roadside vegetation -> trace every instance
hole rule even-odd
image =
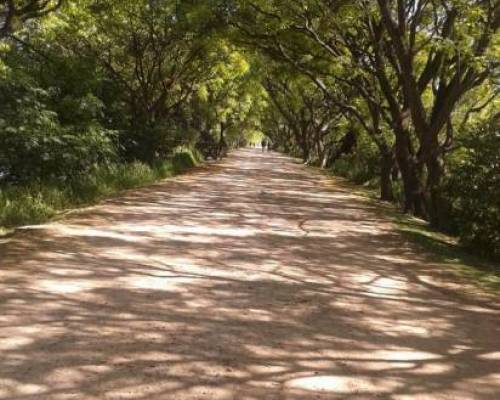
[[[331,179],[332,189],[342,188],[356,195],[363,197],[375,207],[379,213],[393,222],[396,230],[409,242],[421,249],[424,253],[432,255],[433,262],[441,266],[440,272],[449,273],[459,278],[463,282],[472,283],[471,290],[478,287],[491,293],[500,293],[500,270],[496,261],[491,256],[472,251],[460,241],[459,237],[431,227],[427,221],[409,214],[403,213],[398,203],[381,201],[376,185],[371,181],[355,183],[353,178],[349,174],[345,177],[341,177],[339,173],[332,170],[322,170],[311,165],[311,168],[323,174]]]
[[[397,214],[393,217],[400,233],[410,241],[417,244],[423,251],[427,251],[434,255],[436,262],[444,266],[446,270],[460,277],[476,284],[482,288],[494,293],[500,293],[500,271],[496,263],[482,256],[472,254],[453,237],[431,228],[422,220],[399,214]]]
[[[170,160],[158,161],[151,166],[138,161],[128,163],[100,165],[94,168],[87,174],[63,182],[56,182],[45,181],[23,185],[5,185],[0,192],[0,225],[6,228],[29,224],[35,224],[44,222],[55,216],[58,212],[68,209],[95,203],[120,191],[138,187],[180,174],[192,168],[202,162],[202,157],[197,152],[186,149],[178,149]]]
[[[304,163],[330,170],[357,183],[377,188],[380,199],[398,204],[404,212],[427,221],[433,229],[457,236],[465,247],[480,255],[500,260],[500,100],[499,96],[500,22],[500,3],[491,1],[397,1],[385,0],[352,2],[338,1],[309,1],[291,4],[285,1],[249,1],[240,10],[241,18],[236,22],[244,42],[253,43],[269,60],[263,84],[270,99],[266,126],[276,148],[301,158]]]
[[[0,228],[44,222],[62,210],[93,203],[118,191],[143,185],[181,173],[206,158],[217,159],[224,157],[231,148],[243,145],[262,135],[258,115],[264,104],[264,92],[255,69],[250,64],[253,55],[245,53],[226,38],[217,15],[212,15],[210,5],[200,5],[192,2],[106,1],[81,0],[77,1],[17,1],[0,3]]]

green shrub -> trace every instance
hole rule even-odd
[[[28,184],[21,186],[6,186],[0,189],[0,226],[11,227],[28,224],[42,223],[54,216],[57,211],[76,206],[93,203],[120,190],[129,189],[154,182],[155,180],[167,178],[179,173],[183,172],[197,164],[198,156],[194,153],[186,149],[180,149],[175,152],[171,160],[159,161],[151,167],[141,162],[134,162],[126,164],[104,164],[94,167],[89,173],[80,175],[62,182],[58,180],[48,180],[35,184]]]
[[[449,176],[444,186],[444,190],[452,207],[452,215],[462,243],[475,252],[495,258],[500,260],[500,135],[497,131],[498,120],[494,120],[479,129],[475,135],[468,138],[460,154],[456,154],[450,166]]]
[[[192,149],[190,149],[190,151],[196,163],[196,164],[200,164],[204,162],[204,158],[203,155],[198,149],[194,148]]]
[[[358,135],[356,147],[352,153],[343,155],[332,165],[332,171],[337,175],[342,176],[357,184],[365,184],[376,185],[378,178],[379,180],[380,162],[379,150],[375,147],[371,140],[363,135]]]
[[[159,161],[154,164],[153,168],[156,175],[158,179],[164,179],[172,176],[176,174],[175,173],[174,167],[171,161],[167,160],[168,161]]]
[[[81,119],[74,124],[65,126],[61,125],[58,114],[48,107],[49,97],[47,92],[42,89],[30,86],[27,82],[19,83],[0,82],[0,102],[2,106],[0,110],[0,167],[18,182],[29,183],[38,180],[52,180],[56,179],[64,181],[74,176],[89,173],[97,164],[116,160],[116,147],[114,143],[116,132],[104,129],[97,121]]]
[[[357,155],[344,155],[332,165],[332,171],[337,175],[344,177],[356,184],[364,184],[374,179],[378,179],[377,168],[372,164],[376,163],[367,163],[366,160],[359,160]]]
[[[132,188],[149,183],[153,182],[156,177],[154,172],[151,167],[141,162],[137,161],[129,164],[116,165],[114,168],[116,168],[113,175],[115,179],[117,189],[128,189]]]
[[[103,197],[112,193],[117,190],[115,183],[113,182],[114,178],[113,172],[110,170],[109,166],[100,166],[94,169],[93,173],[72,180],[70,184],[71,190],[71,200],[72,204],[77,205],[93,203]]]
[[[0,225],[10,227],[28,224],[35,224],[43,222],[52,217],[55,213],[55,209],[45,201],[42,193],[37,194],[33,194],[31,188],[26,189],[17,189],[1,193],[0,201]]]
[[[176,149],[172,158],[172,163],[175,173],[181,173],[199,164],[204,159],[199,151],[181,147],[181,148]]]

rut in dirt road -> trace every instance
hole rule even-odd
[[[458,291],[440,289],[433,271],[440,269],[431,258],[407,243],[373,205],[284,156],[247,149],[235,152],[222,163],[200,169],[194,173],[133,192],[75,214],[62,221],[19,232],[0,247],[0,400],[195,399],[235,400],[306,399],[500,399],[500,329],[499,304],[468,300]]]

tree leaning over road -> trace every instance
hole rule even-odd
[[[454,206],[443,189],[450,166],[450,161],[464,144],[467,123],[495,120],[498,89],[500,5],[499,1],[363,1],[359,2],[333,1],[314,1],[291,3],[276,0],[268,2],[249,1],[239,8],[233,23],[244,43],[249,43],[269,57],[310,78],[342,112],[346,118],[362,128],[379,152],[381,198],[386,199],[393,197],[391,179],[401,177],[404,210],[426,218],[436,227],[449,228]],[[497,208],[496,200],[490,199],[484,208]],[[471,107],[471,98],[475,98],[482,106]],[[471,113],[475,113],[474,121],[469,120]],[[499,166],[494,162],[491,167],[496,170]]]

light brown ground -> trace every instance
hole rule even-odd
[[[0,248],[0,399],[32,400],[95,399],[212,399],[223,400],[291,399],[500,399],[500,303],[473,300],[459,290],[444,289],[437,281],[432,257],[414,249],[367,202],[345,190],[328,186],[325,178],[284,157],[242,149],[224,162],[176,179],[133,192],[71,216],[65,220],[18,233]]]

